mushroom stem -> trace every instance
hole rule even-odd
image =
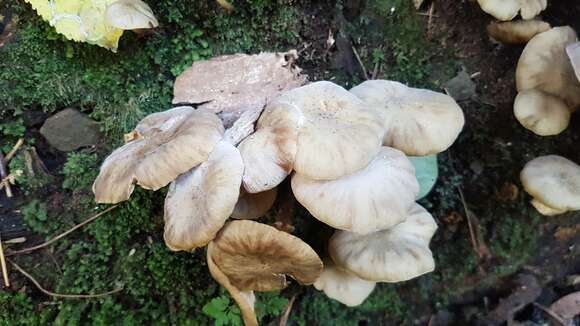
[[[293,224],[294,215],[294,211],[296,200],[291,190],[290,183],[287,179],[280,187],[281,189],[280,193],[281,193],[278,213],[274,225],[279,230],[289,233],[293,233],[295,228]]]

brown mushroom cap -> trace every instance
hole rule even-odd
[[[180,107],[165,111],[152,114],[143,119],[135,128],[137,135],[136,139],[117,149],[105,159],[101,167],[100,172],[93,185],[96,203],[117,203],[128,199],[133,191],[135,183],[146,189],[156,190],[163,187],[183,173],[205,161],[216,144],[222,137],[224,129],[220,119],[213,113],[202,110],[196,110],[190,107]]]
[[[277,188],[254,194],[246,192],[242,188],[240,196],[230,217],[237,219],[256,219],[265,215],[273,205],[275,201],[277,193]]]
[[[434,270],[434,261],[429,246],[429,242],[437,228],[436,224],[431,215],[420,204],[415,204],[409,212],[408,219],[390,229],[379,231],[371,234],[363,235],[345,231],[336,231],[329,241],[329,253],[336,264],[363,279],[378,282],[396,282],[405,281]]]
[[[213,239],[231,214],[238,200],[243,170],[243,164],[238,149],[226,141],[222,141],[217,144],[207,160],[195,168],[176,179],[171,185],[165,201],[165,226],[164,237],[166,245],[172,250],[183,250],[190,251],[203,246]]]
[[[568,127],[572,110],[568,108],[564,102],[560,98],[536,89],[532,89],[519,92],[514,102],[514,114],[518,121],[527,129],[533,131],[536,135],[545,136],[556,135],[562,132]]]
[[[562,98],[568,107],[573,109],[580,105],[580,83],[574,74],[572,66],[566,54],[566,46],[578,40],[576,34],[572,28],[567,26],[563,27],[555,27],[547,31],[534,36],[527,44],[518,62],[516,70],[516,82],[518,92],[530,89],[537,89],[555,96]]]
[[[243,291],[269,291],[280,290],[287,286],[286,275],[290,276],[302,284],[312,284],[318,277],[322,271],[323,266],[322,262],[314,250],[304,242],[296,237],[267,225],[247,220],[238,220],[227,223],[217,235],[217,237],[207,246],[211,252],[211,257],[220,270],[225,274],[233,286]]]
[[[540,20],[522,20],[503,22],[491,22],[487,27],[488,34],[495,40],[505,44],[525,44],[537,34],[547,31],[551,28],[550,24]]]

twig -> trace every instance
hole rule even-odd
[[[544,306],[536,302],[533,302],[533,305],[547,314],[552,318],[559,324],[562,326],[567,326],[567,324],[564,319],[547,307]]]
[[[461,199],[464,210],[468,224],[469,231],[470,235],[470,239],[474,250],[478,256],[480,258],[482,257],[481,256],[478,249],[477,239],[475,233],[475,231],[471,222],[470,214],[464,197],[462,189],[458,186],[457,185],[457,189],[460,195],[460,199]]]
[[[0,238],[0,262],[4,283],[4,287],[10,287],[10,283],[8,271],[7,270],[6,261],[3,248],[1,236]]]
[[[123,288],[117,288],[113,290],[102,293],[92,294],[64,294],[52,292],[44,288],[37,280],[18,265],[14,261],[8,260],[13,267],[32,282],[39,290],[45,294],[53,297],[62,298],[96,298],[110,295],[119,292],[123,290]]]
[[[15,155],[18,150],[24,143],[24,139],[20,137],[14,146],[8,153],[5,157],[5,160],[7,164]]]
[[[21,254],[25,254],[48,246],[71,233],[76,230],[93,221],[112,210],[118,207],[120,205],[114,205],[96,214],[66,231],[47,241],[38,245],[31,247],[15,251],[11,251],[6,254],[6,256],[12,256]]]
[[[356,58],[361,68],[365,80],[368,80],[368,76],[367,71],[354,45],[351,45],[351,47]]]
[[[8,174],[6,168],[6,162],[4,156],[0,150],[0,179],[3,180],[8,177]],[[6,196],[9,198],[13,197],[13,195],[10,184],[9,182],[6,182],[4,186],[5,192],[6,192]]]
[[[380,65],[381,65],[380,61],[376,61],[374,67],[373,72],[371,76],[372,81],[373,80],[376,79],[376,78],[378,74],[379,68],[380,70]]]
[[[282,316],[280,320],[279,326],[286,326],[288,321],[289,316],[293,306],[295,300],[297,295],[295,294],[294,294],[289,301]]]

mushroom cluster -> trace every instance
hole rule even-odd
[[[415,202],[420,191],[414,167],[407,155],[423,157],[432,162],[432,155],[448,149],[464,126],[463,112],[451,97],[431,91],[411,88],[395,81],[377,80],[367,81],[349,90],[327,81],[314,82],[301,86],[307,80],[292,63],[296,52],[278,54],[240,55],[222,57],[196,63],[176,81],[174,103],[196,105],[182,106],[146,116],[126,138],[127,143],[107,157],[93,186],[96,202],[115,203],[128,199],[136,184],[146,189],[156,190],[170,184],[165,203],[164,217],[165,223],[164,240],[170,250],[192,251],[207,245],[207,261],[212,276],[227,289],[238,304],[247,325],[257,325],[254,291],[280,290],[287,286],[287,275],[301,284],[312,284],[330,297],[350,306],[362,303],[378,282],[398,282],[408,280],[434,270],[434,261],[428,244],[438,226],[429,212]],[[292,194],[315,218],[336,230],[328,242],[326,265],[308,244],[283,230],[252,220],[264,216],[274,203],[279,186],[289,175]],[[224,62],[228,65],[222,79],[218,78]]]
[[[523,20],[531,19],[539,15],[547,6],[547,0],[477,0],[478,3],[483,11],[493,16],[500,21],[509,21],[516,17],[519,13]]]

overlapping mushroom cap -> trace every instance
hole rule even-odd
[[[363,279],[378,282],[396,282],[405,281],[434,270],[434,261],[429,246],[429,241],[438,227],[429,212],[416,203],[409,212],[406,220],[392,228],[365,235],[344,231],[337,231],[331,238],[329,242],[329,253],[336,264]]]
[[[567,54],[574,71],[577,78],[580,82],[580,42],[570,43],[566,48],[566,52]]]
[[[316,281],[313,284],[316,289],[322,291],[330,298],[338,301],[350,307],[357,306],[364,302],[374,289],[376,284],[375,282],[364,280],[338,267],[330,262],[325,262],[323,271]]]
[[[498,19],[502,21],[508,21],[513,19],[519,13],[521,13],[522,18],[527,20],[535,17],[547,7],[547,0],[478,0],[478,3],[482,9],[482,10]]]
[[[107,6],[105,14],[107,23],[112,26],[125,30],[144,29],[158,27],[158,22],[156,18],[148,4],[140,0],[117,0]]]
[[[301,284],[313,284],[322,271],[323,264],[314,250],[304,242],[296,237],[267,225],[247,220],[237,220],[228,223],[224,226],[217,236],[208,246],[208,253],[213,261],[227,277],[233,286],[243,291],[271,291],[283,289],[287,286],[286,275],[290,276]]]
[[[196,110],[191,107],[180,107],[165,111],[152,114],[143,119],[134,130],[135,139],[116,150],[106,158],[101,167],[99,175],[92,186],[97,203],[117,203],[128,199],[136,184],[146,189],[156,190],[163,187],[183,173],[205,161],[216,144],[222,137],[224,129],[220,120],[214,113],[202,110]]]
[[[275,201],[277,193],[277,188],[258,193],[249,193],[242,188],[240,192],[240,196],[231,215],[232,218],[241,219],[256,219],[265,215],[273,205]]]
[[[497,41],[507,44],[525,44],[536,35],[543,32],[548,31],[551,27],[549,23],[539,20],[533,19],[531,20],[522,20],[503,22],[491,22],[487,27],[488,34]]]
[[[346,230],[361,234],[373,232],[391,227],[401,222],[407,217],[407,213],[419,192],[419,188],[413,165],[403,153],[395,149],[383,146],[380,151],[370,163],[362,170],[335,180],[313,180],[298,173],[293,176],[291,183],[293,192],[297,200],[317,219],[337,229]]]
[[[257,132],[239,145],[246,165],[246,171],[244,175],[244,184],[249,192],[258,192],[273,188],[293,169],[301,175],[318,180],[331,180],[357,171],[364,167],[380,149],[383,127],[376,113],[368,109],[360,99],[337,85],[326,81],[320,81],[285,92],[266,107],[258,123]]]
[[[572,110],[560,98],[536,89],[530,89],[519,92],[514,103],[514,114],[518,121],[527,129],[533,131],[536,135],[545,136],[556,135],[562,132],[568,127]]]
[[[563,213],[569,211],[580,210],[580,166],[573,162],[563,157],[555,155],[547,155],[538,157],[527,163],[521,172],[520,177],[525,190],[534,198],[532,203],[543,215],[554,215]]]
[[[402,151],[407,155],[422,156],[438,153],[447,149],[455,141],[464,126],[464,116],[462,110],[450,96],[428,90],[411,88],[399,82],[384,80],[368,80],[351,89],[350,92],[362,99],[368,107],[372,108],[381,115],[385,129],[383,145],[393,147]]]
[[[527,44],[518,62],[516,72],[516,82],[518,92],[530,89],[536,89],[561,98],[569,108],[573,109],[580,105],[580,83],[575,75],[571,64],[566,54],[566,46],[573,43],[577,40],[576,34],[572,28],[566,26],[564,27],[555,27],[532,38]]]

